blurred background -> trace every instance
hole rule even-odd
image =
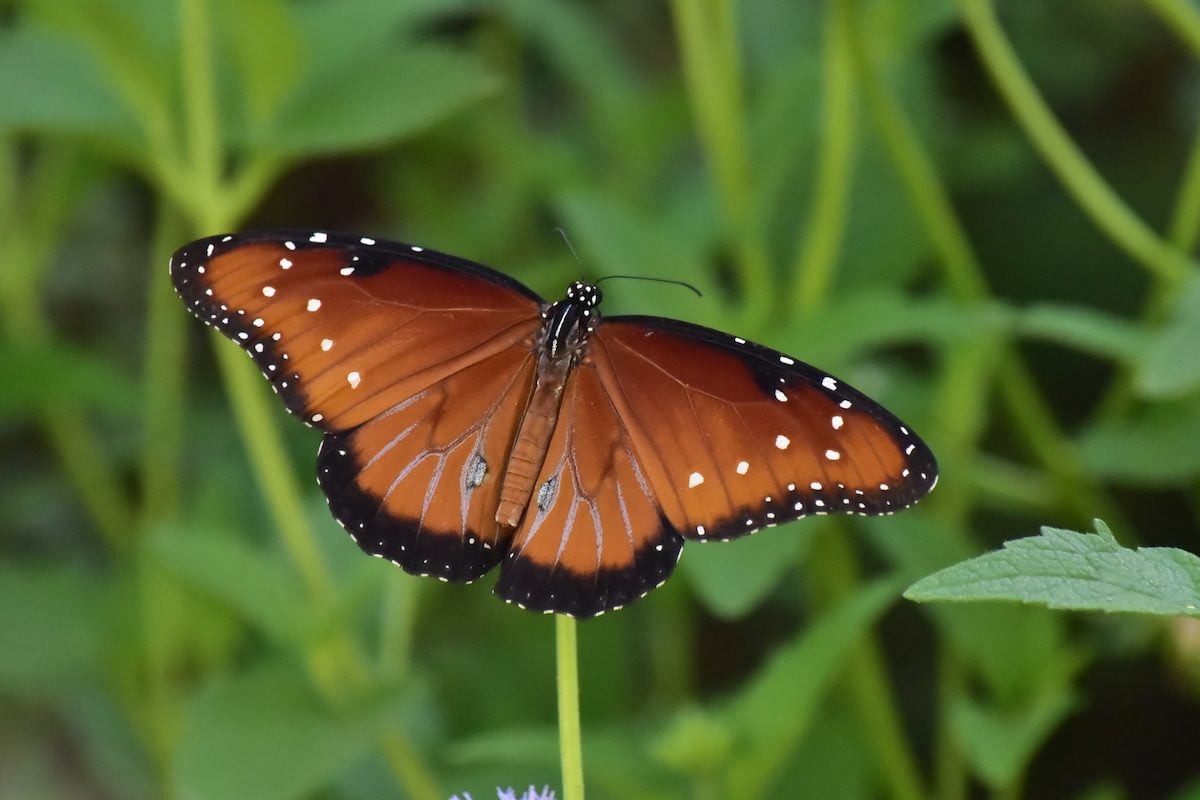
[[[420,244],[499,267],[552,298],[572,279],[620,272],[688,280],[706,293],[624,281],[606,284],[606,312],[675,315],[781,348],[847,379],[912,422],[938,453],[943,480],[927,502],[892,519],[810,519],[729,544],[687,548],[674,578],[642,603],[579,627],[586,778],[592,798],[1200,798],[1200,631],[1195,620],[1068,614],[1015,605],[919,606],[899,597],[912,580],[1050,524],[1084,531],[1102,517],[1124,544],[1196,548],[1200,431],[1200,289],[1190,257],[1200,224],[1200,8],[1190,0],[991,2],[987,0],[622,0],[601,4],[570,0],[9,0],[0,6],[0,798],[401,798],[492,797],[497,786],[558,785],[553,622],[497,603],[487,585],[439,585],[364,556],[329,517],[312,478],[318,433],[289,420],[245,358],[190,319],[168,285],[167,255],[196,236],[266,226],[337,228]],[[553,227],[566,229],[581,259],[573,259]]]

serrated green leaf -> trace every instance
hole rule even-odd
[[[1014,712],[1002,712],[960,697],[950,708],[950,717],[955,736],[976,773],[990,787],[997,790],[1016,785],[1041,746],[1050,735],[1074,709],[1075,703],[1069,691],[1065,689],[1042,698],[1028,707]]]
[[[994,600],[1040,604],[1057,609],[1200,616],[1200,557],[1176,548],[1151,547],[1134,549],[1122,548],[1102,521],[1096,520],[1097,534],[1044,527],[1040,536],[1007,542],[1003,549],[957,564],[920,580],[905,592],[905,597],[919,602],[940,601],[964,602]]]
[[[938,604],[925,607],[959,660],[977,676],[988,698],[1012,708],[1046,692],[1047,688],[1063,685],[1078,667],[1080,658],[1069,648],[1061,617],[1044,608],[1001,604]],[[893,517],[860,520],[877,547],[910,581],[977,555],[961,529],[947,524],[942,518],[929,513],[928,507],[919,507]]]
[[[288,101],[269,131],[251,144],[273,157],[300,157],[344,152],[383,146],[419,132],[486,95],[498,84],[477,58],[443,47],[409,43],[362,57],[340,73],[321,75]]]
[[[308,605],[298,582],[281,557],[232,538],[211,533],[170,528],[147,538],[146,546],[154,559],[196,589],[209,594],[228,605],[250,624],[280,641],[293,642],[300,638],[308,623]]]
[[[738,619],[757,607],[790,571],[796,568],[812,540],[813,526],[788,525],[781,528],[765,531],[732,544],[711,542],[689,547],[681,562],[681,567],[698,599],[715,615],[724,619]]]
[[[1158,399],[1175,398],[1191,392],[1200,386],[1200,348],[1195,347],[1200,338],[1200,278],[1194,278],[1179,295],[1170,320],[1151,342],[1141,361],[1135,380],[1136,388],[1143,397]]]
[[[1181,446],[1182,442],[1200,441],[1200,401],[1192,399],[1184,402],[1155,405],[1125,417],[1103,421],[1087,429],[1079,438],[1079,455],[1088,472],[1101,478],[1135,484],[1149,484],[1158,487],[1165,483],[1178,484],[1190,480],[1200,472],[1200,448]]]
[[[376,729],[370,717],[338,714],[326,707],[297,667],[282,663],[270,663],[212,684],[192,701],[186,710],[173,776],[177,796],[189,800],[213,798],[253,797],[259,800],[287,800],[310,795],[325,786],[343,770],[369,753]]]

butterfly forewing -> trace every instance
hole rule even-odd
[[[672,523],[688,538],[726,539],[805,515],[829,513],[885,514],[900,510],[926,494],[936,481],[936,464],[927,446],[890,413],[840,380],[775,351],[723,333],[677,321],[650,317],[609,318],[591,340],[589,356],[619,407],[637,453],[644,457],[650,481]]]
[[[513,539],[511,550],[502,565],[496,592],[505,599],[531,609],[586,617],[624,606],[664,582],[678,561],[683,540],[661,509],[629,437],[594,368],[580,364],[565,389],[561,411],[541,471],[536,479],[533,499]]]
[[[327,430],[346,430],[384,413],[396,404],[466,366],[511,345],[512,329],[537,318],[540,302],[536,295],[506,276],[470,262],[400,244],[334,234],[285,232],[216,237],[199,240],[179,251],[171,260],[172,280],[192,313],[242,346],[253,357],[292,412]]]

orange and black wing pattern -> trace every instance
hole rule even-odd
[[[535,481],[533,499],[514,536],[494,591],[504,600],[528,609],[586,618],[625,606],[663,583],[674,569],[684,542],[680,532],[664,514],[628,431],[594,367],[585,363],[577,367],[565,388],[562,406],[542,469]]]
[[[937,464],[931,451],[914,432],[883,407],[839,379],[787,355],[728,334],[674,320],[652,317],[618,317],[607,319],[590,341],[589,356],[613,401],[656,497],[673,526],[689,539],[725,540],[807,515],[834,513],[877,515],[897,512],[925,496],[937,482]]]
[[[508,543],[494,521],[496,499],[512,439],[532,382],[534,342],[541,324],[539,298],[518,282],[478,264],[400,243],[321,232],[267,232],[212,237],[194,242],[175,254],[170,265],[173,284],[193,314],[247,350],[291,412],[326,432],[318,460],[318,478],[333,513],[366,552],[392,560],[410,572],[463,581],[475,579],[498,561]]]

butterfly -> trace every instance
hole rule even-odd
[[[919,437],[887,410],[836,377],[778,351],[717,330],[656,316],[600,317],[601,289],[575,281],[558,302],[548,303],[519,282],[486,266],[416,246],[332,232],[235,233],[201,239],[181,248],[169,261],[173,284],[191,313],[238,344],[253,358],[289,411],[323,432],[316,476],[333,515],[365,552],[392,561],[410,573],[469,583],[499,565],[496,594],[525,609],[586,617],[621,608],[665,583],[687,541],[727,540],[811,514],[892,514],[926,495],[937,482],[936,458]]]

